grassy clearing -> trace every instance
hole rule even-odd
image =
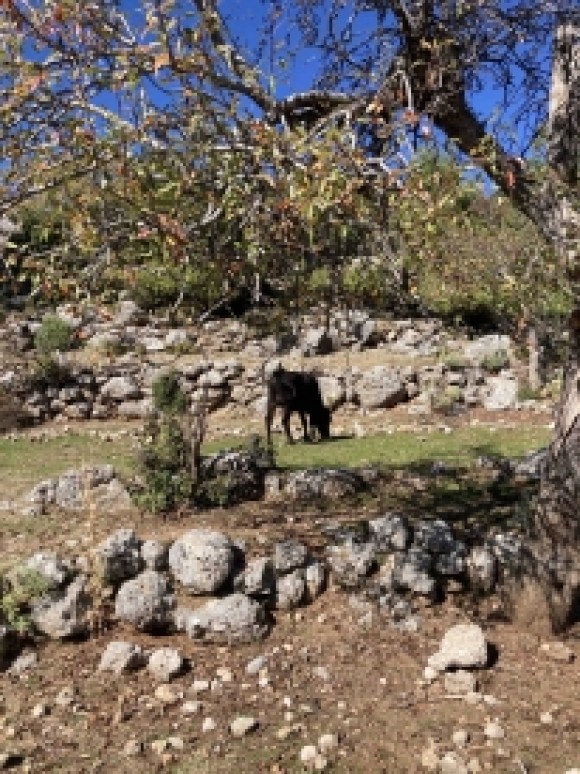
[[[524,426],[514,429],[472,428],[458,428],[449,433],[436,430],[418,433],[404,432],[360,438],[335,438],[327,443],[308,443],[298,442],[290,446],[279,438],[275,439],[276,462],[279,466],[285,468],[324,467],[357,467],[372,464],[394,467],[414,467],[440,460],[459,465],[468,465],[481,456],[518,458],[545,445],[551,439],[551,431],[545,428]],[[241,440],[237,439],[222,439],[207,445],[206,451],[215,451],[228,445],[239,446]]]
[[[448,434],[438,431],[417,433],[405,432],[359,438],[335,438],[331,442],[287,445],[281,438],[276,438],[275,444],[277,464],[284,468],[323,467],[355,467],[374,464],[390,467],[416,467],[438,460],[467,466],[481,455],[519,457],[546,444],[552,435],[548,429],[536,427],[521,427],[516,429],[460,428]],[[0,437],[0,499],[11,499],[22,494],[38,481],[58,475],[67,469],[101,463],[112,463],[122,476],[131,475],[135,469],[135,454],[134,441],[126,435],[109,441],[79,433],[38,441],[23,437],[13,441]],[[228,447],[239,447],[244,442],[238,437],[215,441],[205,445],[204,452],[209,453]]]

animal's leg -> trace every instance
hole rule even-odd
[[[285,407],[283,415],[282,422],[288,443],[292,444],[293,441],[290,430],[290,423],[291,411]]]
[[[266,428],[267,445],[271,447],[271,431],[275,410],[273,405],[269,401],[267,406],[265,422]]]
[[[307,421],[306,414],[304,411],[300,411],[300,417],[303,429],[304,441],[307,442],[311,439],[310,438],[308,434],[308,425]]]

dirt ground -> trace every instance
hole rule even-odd
[[[453,732],[463,728],[471,737],[464,750],[457,750],[474,771],[563,773],[580,762],[580,627],[566,634],[567,645],[577,657],[570,664],[551,660],[540,648],[544,639],[497,618],[492,603],[476,610],[462,598],[450,598],[442,605],[418,609],[421,624],[417,633],[398,632],[377,614],[369,621],[344,592],[332,587],[312,605],[291,613],[276,613],[270,635],[260,643],[227,647],[199,644],[182,635],[151,637],[116,626],[83,642],[37,643],[39,663],[21,677],[0,676],[0,753],[17,753],[12,760],[19,769],[36,772],[199,772],[249,774],[260,771],[275,774],[303,771],[298,755],[304,745],[315,744],[322,734],[336,734],[339,746],[327,754],[329,772],[422,772],[421,755],[433,739],[440,754],[454,749]],[[195,525],[217,528],[246,541],[249,554],[268,553],[276,539],[289,536],[304,540],[316,554],[321,548],[320,523],[329,518],[353,518],[346,504],[320,512],[253,504],[229,511],[215,510],[178,520],[126,517],[141,536],[168,539]],[[483,699],[476,703],[446,696],[440,680],[428,687],[420,683],[424,667],[449,625],[474,620],[481,623],[496,655],[493,665],[477,674]],[[149,647],[176,646],[189,661],[190,671],[170,684],[176,700],[165,703],[155,697],[156,685],[146,671],[118,678],[97,672],[100,657],[108,641],[124,639]],[[63,533],[46,542],[73,554],[90,541],[87,522],[81,517],[63,526]],[[259,728],[241,739],[232,737],[227,726],[239,715],[255,717]],[[246,663],[260,654],[268,657],[267,682],[245,672]],[[231,671],[231,680],[214,683],[214,687],[196,694],[192,684],[197,680],[215,681],[220,667]],[[488,743],[483,733],[486,722],[497,718],[506,735]],[[120,525],[114,514],[100,521],[95,538]],[[136,757],[126,755],[126,744],[134,739],[143,744],[143,751]],[[196,714],[183,714],[184,701],[200,701]],[[375,507],[358,503],[357,516]],[[215,729],[204,732],[202,725],[210,717]],[[29,555],[35,546],[18,546]]]

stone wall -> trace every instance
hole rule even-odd
[[[177,372],[194,408],[204,405],[210,411],[229,406],[264,412],[264,376],[275,363],[301,359],[308,368],[308,357],[348,350],[377,349],[386,362],[371,368],[328,366],[318,357],[316,368],[325,402],[333,411],[343,405],[370,411],[390,408],[408,402],[410,413],[452,413],[481,406],[491,411],[518,408],[518,367],[510,337],[495,334],[474,338],[453,338],[438,320],[376,320],[363,313],[334,316],[328,331],[316,326],[316,319],[303,318],[300,329],[259,339],[240,321],[210,321],[193,333],[186,328],[174,329],[140,323],[135,308],[121,309],[115,320],[88,320],[67,317],[85,348],[111,346],[129,350],[124,354],[110,357],[106,367],[79,365],[75,352],[66,355],[64,368],[41,379],[25,378],[19,368],[0,367],[0,390],[18,398],[34,423],[59,418],[71,420],[125,418],[142,419],[152,407],[151,386],[157,376],[169,367],[149,364],[147,352],[177,351],[173,367]],[[29,350],[39,323],[31,320],[10,323],[0,331],[0,342],[14,349]],[[189,346],[190,354],[179,356]]]

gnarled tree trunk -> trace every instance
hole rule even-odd
[[[574,290],[575,302],[569,325],[569,353],[556,425],[555,437],[550,447],[541,482],[540,495],[534,515],[534,531],[528,571],[514,586],[511,605],[516,617],[527,618],[526,623],[549,623],[556,632],[580,620],[580,268],[579,239],[580,214],[566,195],[562,194],[555,204],[550,219],[556,245],[566,266]],[[580,120],[580,27],[563,22],[558,28],[555,38],[549,117],[549,163],[557,176],[576,197],[577,208]]]

